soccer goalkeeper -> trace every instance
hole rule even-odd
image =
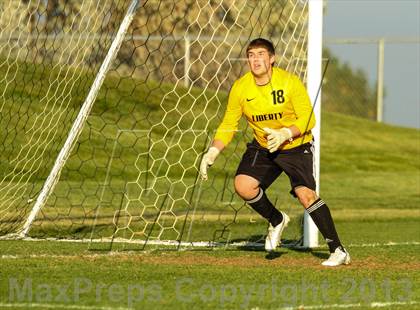
[[[250,42],[246,52],[250,71],[234,82],[230,92],[226,112],[213,140],[212,145],[204,156],[200,165],[200,176],[206,181],[208,167],[212,165],[221,151],[229,144],[238,127],[238,122],[243,114],[254,132],[254,140],[249,143],[237,170],[234,182],[235,190],[252,208],[270,223],[265,243],[265,250],[272,251],[279,245],[284,228],[288,225],[289,217],[283,212],[276,209],[266,195],[265,191],[283,171],[289,177],[291,188],[290,193],[306,208],[328,245],[331,254],[327,260],[321,263],[325,266],[336,266],[350,263],[350,256],[341,243],[328,207],[315,193],[316,186],[313,174],[313,137],[311,131],[315,124],[311,103],[305,88],[297,76],[273,66],[275,61],[275,52],[273,44],[265,39],[259,38]]]

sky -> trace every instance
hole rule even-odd
[[[324,16],[324,39],[349,38],[400,38],[415,37],[420,38],[420,0],[327,0],[327,6]],[[420,128],[420,44],[385,43],[385,54],[384,79],[386,95],[384,101],[384,122],[405,127]],[[377,65],[377,45],[373,44],[344,45],[338,44],[326,44],[339,59],[349,63],[352,67],[363,69],[368,75],[371,85],[376,85]]]

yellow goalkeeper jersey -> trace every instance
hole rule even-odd
[[[283,127],[297,126],[302,134],[301,137],[294,137],[293,141],[284,144],[278,149],[290,149],[312,140],[311,130],[315,125],[315,118],[312,112],[312,106],[305,87],[297,76],[279,68],[273,68],[272,76],[271,80],[268,84],[261,86],[256,85],[252,73],[248,72],[234,83],[230,92],[226,111],[222,122],[218,128],[214,139],[222,141],[225,146],[229,144],[238,128],[238,124],[242,115],[245,116],[250,126],[253,130],[255,139],[263,147],[267,148],[267,139],[263,128],[267,127],[275,129],[279,129]]]

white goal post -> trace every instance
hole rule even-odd
[[[320,132],[321,120],[321,102],[322,78],[322,45],[323,39],[322,35],[323,27],[323,10],[324,8],[322,0],[314,0],[309,2],[308,31],[308,68],[307,87],[309,96],[314,107],[314,112],[317,122],[316,126],[312,131],[315,141],[315,155],[314,157],[315,175],[317,187],[316,191],[319,195],[320,185],[320,144],[321,136]],[[309,213],[305,211],[304,216],[304,227],[303,246],[311,248],[318,246],[318,230]]]
[[[45,238],[124,242],[136,249],[143,249],[147,244],[168,246],[191,245],[259,245],[267,225],[236,196],[231,181],[246,142],[253,136],[246,124],[241,123],[240,131],[212,169],[212,175],[205,184],[198,180],[198,163],[222,117],[230,84],[248,70],[243,60],[245,48],[251,39],[261,36],[272,40],[279,55],[278,65],[298,75],[306,84],[313,104],[317,125],[315,129],[317,191],[319,191],[319,173],[323,0],[274,0],[258,1],[236,0],[158,0],[154,1],[124,0],[117,4],[111,0],[75,0],[69,4],[58,4],[53,9],[43,1],[15,1],[0,5],[0,140],[2,173],[0,177],[0,235],[12,237]],[[286,197],[271,194],[273,202],[291,215],[296,227],[285,237],[291,246],[318,247],[318,231],[308,216]],[[272,186],[285,186],[279,181]],[[12,19],[8,12],[15,12]]]

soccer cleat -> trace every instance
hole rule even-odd
[[[273,252],[280,243],[282,233],[284,229],[288,224],[290,220],[288,216],[283,212],[281,212],[283,216],[283,219],[281,223],[274,227],[273,227],[270,222],[267,235],[265,242],[265,250],[269,252]]]
[[[338,247],[334,252],[330,254],[330,256],[327,261],[322,262],[323,267],[324,266],[330,266],[330,267],[342,265],[342,264],[346,265],[350,264],[351,261],[349,253],[343,248],[342,247]]]

